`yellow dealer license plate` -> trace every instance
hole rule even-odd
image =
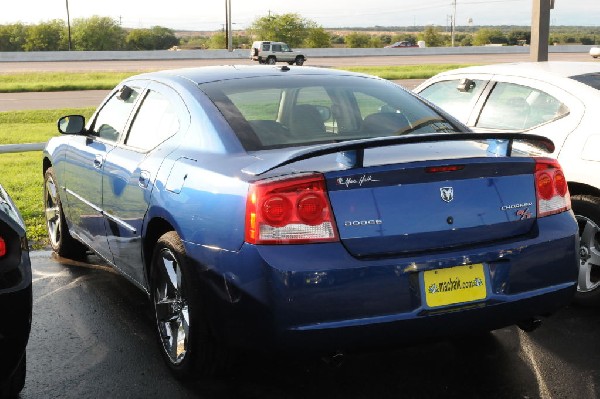
[[[430,307],[435,307],[480,300],[486,298],[486,282],[483,264],[472,264],[474,265],[458,266],[449,268],[427,271],[424,272],[424,283],[426,303]]]

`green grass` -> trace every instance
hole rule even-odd
[[[60,72],[33,72],[31,73],[18,73],[0,74],[0,92],[6,93],[23,92],[75,91],[76,90],[108,90],[113,88],[122,80],[139,72],[97,72],[91,73],[83,72],[79,73],[75,72],[64,73]]]
[[[32,248],[37,249],[47,247],[48,241],[43,210],[43,193],[42,152],[25,152],[10,154],[0,154],[0,183],[10,194],[20,211],[25,221],[28,236]],[[35,142],[45,142],[51,137],[59,135],[56,126],[56,121],[60,116],[70,114],[81,114],[89,118],[93,112],[95,108],[85,108],[81,109],[69,109],[34,111],[0,112],[0,144],[13,144]]]
[[[67,73],[61,72],[33,72],[31,73],[16,73],[0,74],[0,93],[27,92],[68,91],[87,90],[110,90],[122,80],[140,72],[71,72]],[[370,74],[389,80],[412,79],[423,79],[431,77],[440,72],[461,67],[469,66],[469,64],[427,64],[421,65],[381,66],[363,66],[339,68],[338,69]]]
[[[463,67],[471,66],[474,64],[427,64],[423,65],[412,65],[390,66],[363,66],[338,68],[338,69],[374,75],[389,80],[414,79],[427,79],[441,72]]]

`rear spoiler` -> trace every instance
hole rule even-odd
[[[364,150],[370,148],[383,147],[404,144],[413,144],[446,141],[481,141],[490,140],[488,151],[500,156],[511,156],[513,141],[522,141],[545,152],[552,153],[556,149],[551,139],[538,135],[519,133],[435,133],[427,134],[373,138],[369,139],[353,140],[307,147],[269,159],[259,161],[248,166],[242,170],[243,173],[254,176],[258,176],[277,168],[295,162],[315,157],[339,152],[344,160],[344,164],[351,168],[359,168],[363,166]]]

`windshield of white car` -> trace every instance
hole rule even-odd
[[[460,129],[416,97],[398,86],[382,80],[352,76],[330,76],[285,75],[258,77],[247,79],[237,79],[201,84],[200,89],[205,92],[225,117],[246,150],[251,151],[274,148],[281,148],[358,139],[424,133],[455,132]]]

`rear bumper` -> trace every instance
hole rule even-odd
[[[206,285],[203,290],[209,303],[208,314],[217,335],[229,343],[250,348],[263,347],[284,348],[299,351],[315,350],[319,351],[348,350],[407,343],[417,340],[496,329],[552,313],[569,303],[575,292],[578,269],[578,243],[577,226],[570,212],[538,220],[540,234],[535,237],[522,238],[517,241],[451,251],[381,259],[361,260],[351,257],[341,243],[302,245],[258,246],[246,245],[236,254],[188,244],[188,255],[199,261],[201,279]],[[484,263],[487,291],[485,299],[468,303],[435,308],[428,307],[424,300],[423,271],[472,263]]]

